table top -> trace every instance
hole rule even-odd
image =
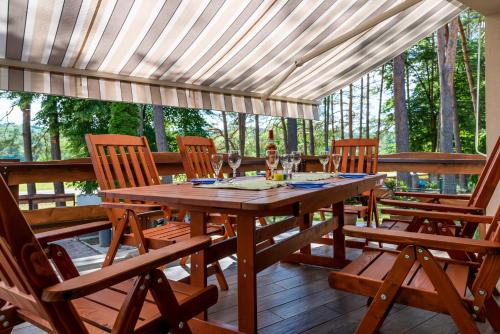
[[[386,174],[369,175],[360,179],[346,179],[334,178],[322,180],[332,184],[318,189],[293,189],[286,187],[281,187],[268,190],[261,190],[257,191],[251,190],[198,188],[189,183],[169,184],[108,190],[101,191],[100,196],[108,198],[159,203],[171,206],[192,206],[241,210],[270,210],[313,198],[317,196],[326,197],[340,192],[351,193],[360,193],[374,187],[377,183],[385,178]]]

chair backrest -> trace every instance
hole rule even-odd
[[[339,166],[339,172],[364,173],[372,174],[378,172],[378,151],[379,143],[378,139],[349,139],[337,140],[333,139],[331,143],[331,154],[339,154],[341,158]],[[333,171],[333,163],[331,157],[329,164],[329,171]]]
[[[493,194],[500,180],[500,137],[499,135],[493,150],[487,160],[483,170],[479,176],[478,181],[469,201],[469,206],[479,207],[485,209],[488,205]]]
[[[217,153],[214,142],[211,138],[192,136],[177,136],[177,141],[182,160],[183,166],[188,179],[207,177],[215,177],[214,172],[210,160],[210,155]],[[223,172],[219,176],[220,178]]]
[[[12,304],[19,312],[28,313],[50,322],[51,327],[61,333],[77,332],[82,333],[86,332],[72,304],[68,303],[49,304],[41,300],[41,295],[44,288],[57,284],[59,280],[45,253],[19,209],[16,202],[3,178],[0,178],[0,299]]]
[[[146,138],[133,136],[112,134],[96,135],[87,134],[86,139],[87,145],[99,186],[103,190],[130,187],[156,185],[160,184],[160,178]]]

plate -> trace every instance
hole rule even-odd
[[[287,185],[292,188],[301,189],[316,189],[321,188],[330,183],[328,182],[308,181],[297,181],[295,182],[287,182]]]
[[[216,180],[211,178],[195,178],[190,180],[190,182],[194,185],[208,184],[212,184],[215,183]]]
[[[339,177],[344,178],[350,178],[352,179],[363,178],[369,174],[363,173],[339,173]]]

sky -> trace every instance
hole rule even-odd
[[[11,108],[11,103],[8,99],[0,98],[0,123],[10,122],[16,124],[22,124],[22,114],[21,110],[17,107],[15,107],[10,114],[6,120],[6,115]],[[32,104],[31,116],[32,120],[33,120],[37,113],[40,109],[40,103],[38,101]]]

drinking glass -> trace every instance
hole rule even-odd
[[[294,151],[291,153],[293,161],[294,169],[295,172],[298,172],[298,167],[301,161],[301,157],[302,153],[299,151]]]
[[[219,154],[218,153],[214,154],[211,154],[210,159],[211,157],[211,164],[214,171],[216,182],[218,182],[219,174],[223,165],[223,154]]]
[[[330,156],[330,153],[327,151],[323,151],[319,153],[319,160],[323,167],[323,172],[326,172],[326,165],[328,164]]]
[[[332,161],[334,169],[334,177],[337,177],[338,175],[338,170],[340,162],[340,154],[333,154],[332,157]]]
[[[275,177],[274,176],[274,171],[277,167],[279,163],[279,154],[278,150],[267,150],[266,153],[266,162],[268,167],[271,171],[271,178]]]
[[[280,160],[284,170],[285,174],[289,175],[294,163],[293,156],[290,154],[283,154],[280,156]]]
[[[242,157],[239,150],[229,150],[228,153],[228,163],[231,168],[232,168],[233,172],[233,177],[235,180],[236,176],[237,170],[241,164]]]

